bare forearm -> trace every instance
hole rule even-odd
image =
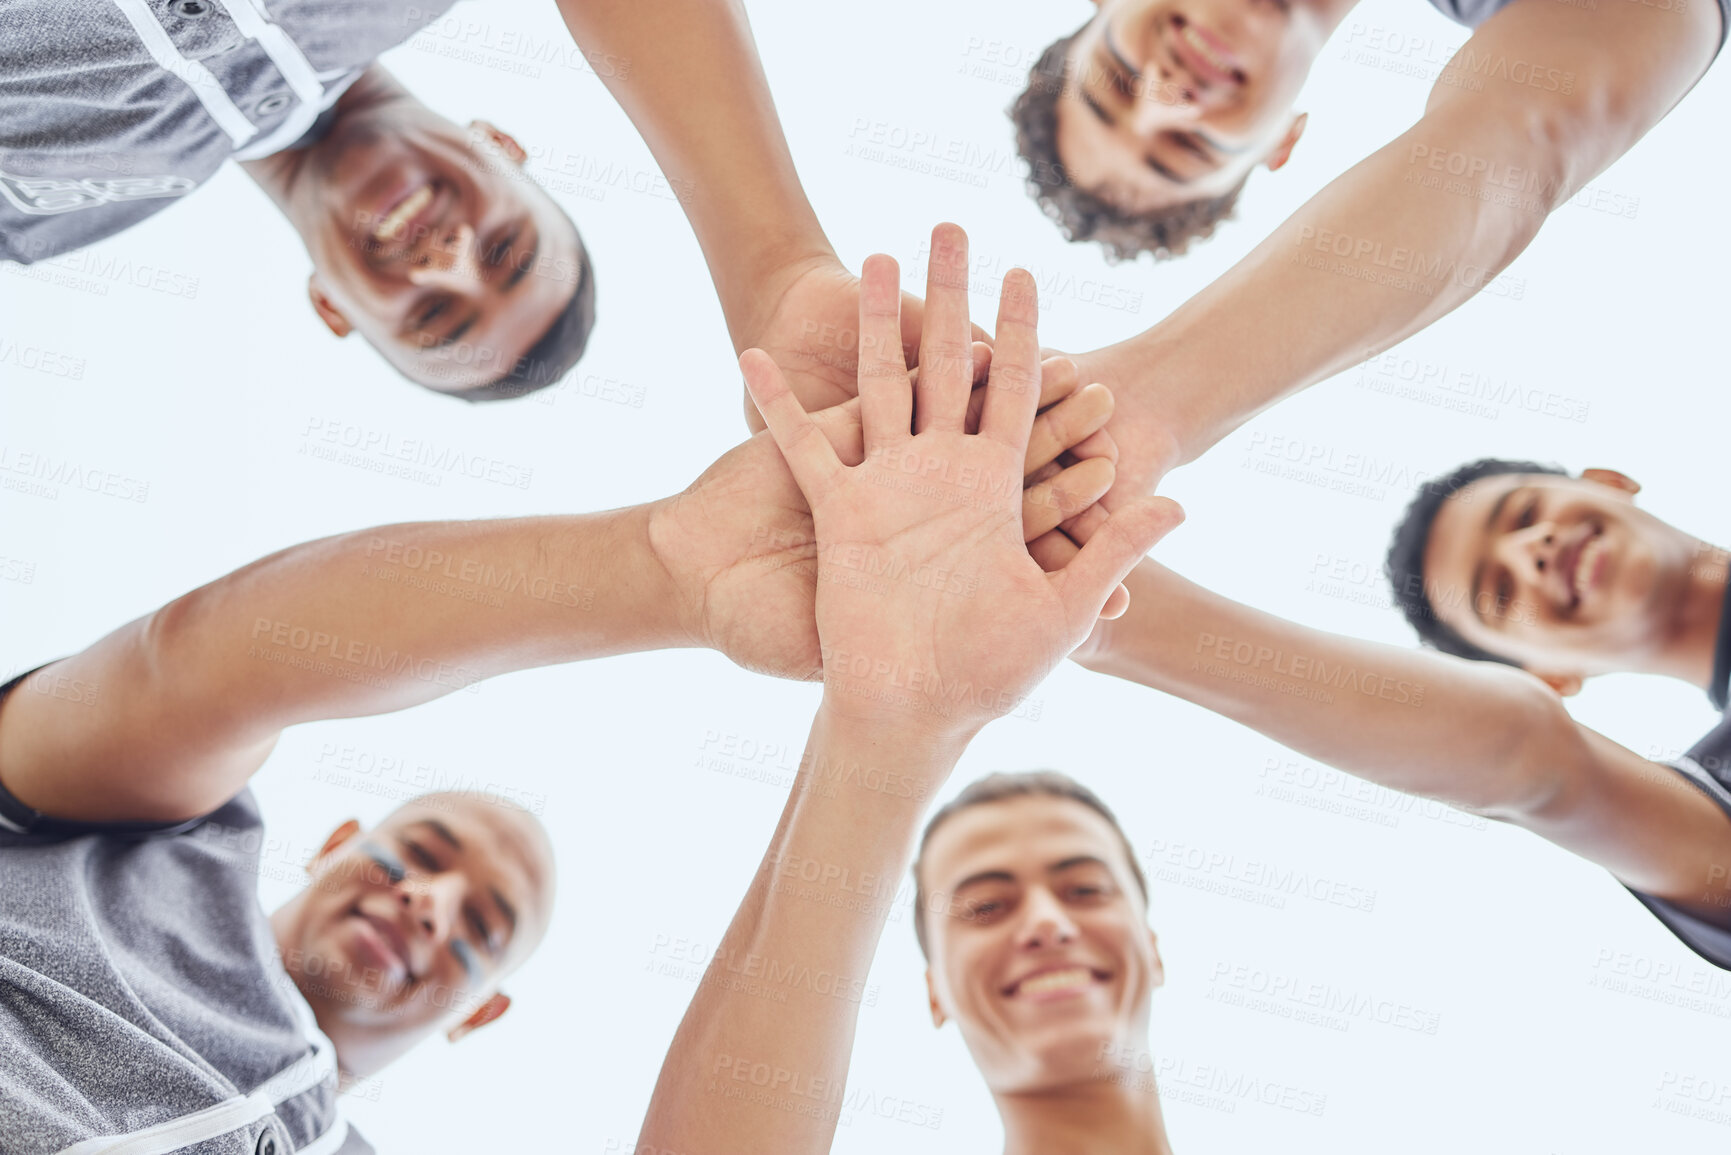
[[[753,290],[767,273],[791,261],[832,252],[801,186],[769,91],[742,3],[737,0],[559,0],[560,10],[574,38],[589,54],[604,53],[620,62],[603,79],[644,138],[681,201],[703,250],[732,332],[753,305]]]
[[[900,880],[909,863],[925,800],[924,783],[947,772],[959,756],[961,743],[898,740],[891,732],[843,724],[820,710],[798,779],[769,849],[679,1028],[663,1066],[639,1141],[648,1148],[697,1155],[814,1155],[830,1151],[867,974]]]
[[[54,675],[105,688],[96,707],[30,693],[9,704],[0,749],[8,784],[39,809],[94,818],[98,800],[76,787],[85,764],[128,768],[124,787],[102,802],[118,817],[201,812],[238,790],[284,726],[317,719],[381,714],[431,700],[498,673],[628,651],[689,644],[676,619],[676,601],[646,539],[647,507],[595,515],[387,526],[294,546],[199,588],[55,665]]]
[[[1480,28],[1443,71],[1417,124],[1324,188],[1238,265],[1149,332],[1101,353],[1105,378],[1119,386],[1119,411],[1146,409],[1170,423],[1178,443],[1168,466],[1193,459],[1257,412],[1400,342],[1481,292],[1512,298],[1523,286],[1496,279],[1533,239],[1549,213],[1627,151],[1672,108],[1706,68],[1719,33],[1717,6],[1707,3],[1666,10],[1634,4],[1559,5],[1548,0],[1515,0]]]
[[[1158,689],[1233,719],[1301,753],[1383,785],[1500,817],[1529,809],[1579,757],[1579,743],[1555,696],[1537,680],[1514,669],[1357,640],[1302,627],[1213,594],[1147,560],[1130,578],[1131,609],[1120,621],[1103,624],[1104,636],[1083,665]]]
[[[1499,175],[1513,166],[1523,172],[1539,172],[1521,140],[1480,123],[1463,132],[1427,119],[1328,185],[1237,265],[1151,330],[1100,353],[1119,398],[1119,414],[1147,410],[1178,441],[1171,467],[1192,460],[1261,410],[1394,345],[1456,308],[1494,279],[1531,241],[1550,206],[1518,207],[1425,187],[1431,157],[1501,155]]]

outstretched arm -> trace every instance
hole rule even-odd
[[[801,402],[813,410],[846,401],[855,391],[855,322],[860,284],[838,259],[801,187],[740,0],[559,0],[560,11],[575,40],[592,56],[603,53],[619,62],[602,78],[644,138],[680,200],[705,255],[736,353],[757,346],[775,358]],[[915,363],[922,313],[919,298],[906,296],[900,323],[904,356]],[[747,399],[747,421],[754,430],[764,426]]]
[[[1032,279],[1020,271],[1006,277],[987,392],[977,434],[966,434],[970,372],[965,287],[929,284],[926,344],[917,392],[910,387],[897,336],[895,263],[876,256],[866,263],[860,315],[864,460],[846,465],[818,435],[772,361],[755,351],[741,359],[754,395],[812,508],[820,545],[817,623],[825,660],[825,692],[800,773],[775,837],[669,1049],[639,1141],[647,1148],[704,1155],[815,1155],[829,1150],[846,1077],[859,997],[888,909],[883,901],[858,901],[867,877],[892,885],[909,862],[921,812],[978,728],[1013,707],[1088,630],[1121,577],[1177,517],[1175,506],[1156,498],[1121,508],[1063,571],[1044,575],[1023,546],[1025,527],[1007,487],[1023,460],[1040,382]],[[874,589],[853,581],[837,560],[856,555],[898,562],[901,571],[965,573],[978,584],[970,596],[895,577]],[[934,235],[934,250],[965,255],[961,231],[945,225]],[[804,976],[762,997],[772,975]],[[804,882],[806,861],[819,864],[816,883]],[[783,865],[796,864],[800,882],[789,884]]]
[[[1667,768],[1646,760],[1573,720],[1549,686],[1514,667],[1356,640],[1297,625],[1222,598],[1145,559],[1128,580],[1131,610],[1116,622],[1103,623],[1075,656],[1087,668],[1159,689],[1233,719],[1301,753],[1374,782],[1519,825],[1606,868],[1628,885],[1723,919],[1724,910],[1703,901],[1710,882],[1731,865],[1731,826],[1715,802]],[[1059,564],[1072,547],[1046,539],[1038,544],[1047,565]]]
[[[208,812],[237,792],[268,756],[282,728],[305,721],[383,713],[425,702],[498,673],[625,652],[677,646],[710,646],[750,668],[787,677],[816,678],[822,665],[813,613],[816,544],[806,503],[771,438],[763,433],[727,453],[682,494],[648,505],[601,514],[381,527],[290,547],[194,591],[41,672],[0,706],[0,783],[44,815],[91,821],[172,821]],[[1020,493],[1029,534],[1039,535],[1096,500],[1113,481],[1110,457],[1093,457],[1052,476],[1060,452],[1086,452],[1112,409],[1105,389],[1078,389],[1073,366],[1059,362],[1047,376],[1049,409],[1039,417],[1023,463],[1035,483]],[[862,451],[856,403],[824,411],[815,420],[837,451],[856,461]],[[855,560],[856,578],[871,577],[865,563]]]
[[[1656,6],[1624,2],[1574,6],[1549,0],[1516,0],[1481,26],[1440,75],[1422,118],[1412,128],[1328,185],[1232,269],[1146,333],[1082,358],[1085,379],[1107,383],[1118,399],[1118,414],[1111,428],[1123,454],[1116,493],[1148,493],[1165,471],[1192,460],[1259,411],[1413,335],[1484,289],[1530,244],[1548,214],[1629,149],[1673,107],[1706,70],[1720,39],[1720,8],[1712,2]]]

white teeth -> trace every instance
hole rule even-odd
[[[1583,594],[1586,583],[1592,572],[1592,567],[1596,562],[1601,543],[1600,539],[1595,537],[1583,546],[1577,559],[1573,579],[1573,592],[1578,600]]]
[[[1018,992],[1024,994],[1037,994],[1086,985],[1092,980],[1092,972],[1086,967],[1077,967],[1059,971],[1049,972],[1023,981],[1018,987]]]
[[[1217,53],[1196,31],[1193,25],[1187,24],[1180,33],[1188,43],[1214,67],[1223,73],[1233,72],[1232,66]]]
[[[413,217],[428,205],[435,193],[430,185],[423,185],[400,202],[376,227],[373,233],[374,240],[391,241],[401,234]]]

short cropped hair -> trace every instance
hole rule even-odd
[[[1065,85],[1068,51],[1083,28],[1048,47],[1030,71],[1028,85],[1008,111],[1016,127],[1018,153],[1028,163],[1027,189],[1070,242],[1096,241],[1103,247],[1108,262],[1130,261],[1147,251],[1158,260],[1184,255],[1192,241],[1211,236],[1219,222],[1231,218],[1248,176],[1223,196],[1186,201],[1143,214],[1128,214],[1108,200],[1073,183],[1058,156],[1058,105]]]
[[[1090,789],[1063,773],[1049,769],[1015,773],[995,773],[975,781],[933,814],[924,830],[913,869],[915,888],[913,924],[922,955],[929,959],[928,935],[926,921],[927,898],[923,881],[922,868],[927,849],[934,834],[943,824],[960,812],[979,806],[1014,798],[1040,796],[1071,800],[1090,808],[1105,819],[1119,838],[1134,879],[1145,904],[1149,896],[1147,881],[1131,842],[1111,809]]]
[[[1385,562],[1385,574],[1391,584],[1394,600],[1423,643],[1445,653],[1472,660],[1495,661],[1519,667],[1519,663],[1474,645],[1438,617],[1423,575],[1423,560],[1435,519],[1446,501],[1474,482],[1488,477],[1512,474],[1544,474],[1568,476],[1560,467],[1527,461],[1485,458],[1461,466],[1445,477],[1424,483],[1396,526]]]
[[[515,399],[558,383],[583,355],[594,325],[596,312],[594,269],[579,234],[577,266],[580,270],[580,280],[571,298],[540,338],[516,360],[510,371],[491,382],[452,394],[471,402]]]

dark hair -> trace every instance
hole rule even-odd
[[[1182,255],[1193,240],[1208,238],[1220,221],[1230,218],[1249,175],[1225,195],[1183,202],[1140,215],[1126,213],[1110,201],[1071,182],[1058,153],[1058,104],[1065,85],[1068,52],[1079,31],[1050,45],[1030,70],[1028,85],[1008,111],[1016,127],[1018,153],[1028,163],[1027,190],[1071,242],[1095,241],[1102,245],[1108,261],[1115,263],[1151,251],[1157,260]]]
[[[1446,653],[1474,660],[1489,660],[1517,666],[1521,663],[1475,646],[1439,618],[1431,598],[1434,591],[1423,579],[1423,560],[1434,520],[1447,500],[1481,478],[1512,474],[1543,474],[1568,476],[1566,471],[1556,466],[1526,461],[1485,458],[1461,466],[1444,478],[1423,483],[1395,529],[1385,562],[1385,574],[1391,584],[1394,600],[1423,643]]]
[[[538,340],[517,359],[510,371],[491,382],[451,394],[471,402],[514,399],[556,384],[582,357],[594,325],[596,308],[594,270],[579,234],[577,267],[581,277],[569,301]]]
[[[975,781],[933,814],[925,827],[913,868],[915,888],[913,924],[923,956],[929,958],[926,922],[926,894],[922,878],[922,867],[927,849],[935,831],[956,814],[978,806],[1019,797],[1042,796],[1076,801],[1101,815],[1118,835],[1135,881],[1145,903],[1149,895],[1146,878],[1129,839],[1111,809],[1090,789],[1063,773],[1049,769],[1016,773],[995,773]]]

